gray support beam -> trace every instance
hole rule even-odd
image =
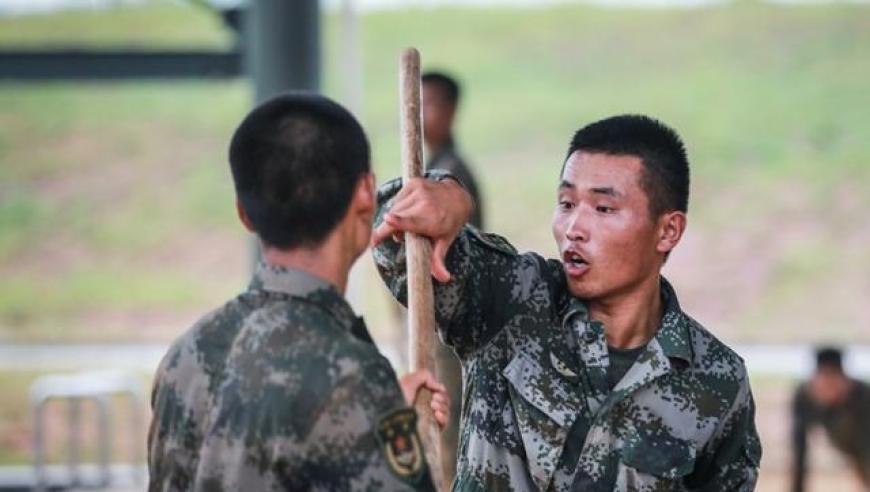
[[[319,0],[258,0],[249,3],[249,15],[245,17],[246,29],[247,68],[253,79],[256,101],[261,102],[280,92],[292,89],[314,91],[320,91],[320,27]]]
[[[242,76],[240,52],[236,51],[190,50],[147,50],[125,49],[65,48],[38,50],[0,50],[0,82],[14,80],[47,80],[51,81],[94,80],[175,79],[196,78],[222,79]]]

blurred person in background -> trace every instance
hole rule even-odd
[[[444,170],[460,180],[476,204],[469,223],[479,229],[483,229],[483,209],[479,188],[471,171],[464,159],[458,152],[453,127],[460,99],[461,89],[456,79],[446,73],[435,71],[428,71],[421,76],[421,90],[423,125],[423,136],[427,156],[426,169],[431,170]],[[452,478],[455,473],[460,422],[458,417],[461,413],[462,397],[462,383],[461,364],[452,350],[442,343],[435,346],[436,376],[447,388],[451,402],[451,415],[455,416],[445,430],[444,441],[447,449],[442,449],[442,468],[445,475]]]
[[[842,350],[831,347],[823,347],[816,351],[816,369],[810,380],[800,385],[797,390],[793,402],[793,492],[804,492],[806,482],[808,454],[807,435],[812,426],[821,425],[833,445],[844,455],[864,490],[870,491],[870,386],[847,375],[842,367]]]
[[[262,258],[246,291],[209,314],[173,343],[156,374],[152,398],[153,418],[149,433],[149,487],[150,491],[227,490],[434,490],[416,428],[416,413],[410,406],[420,386],[433,390],[432,407],[437,423],[445,426],[449,404],[445,389],[427,371],[408,374],[399,384],[389,363],[377,350],[362,319],[356,316],[344,297],[349,269],[369,243],[375,206],[375,192],[368,140],[358,122],[341,106],[319,95],[295,93],[276,97],[251,111],[234,133],[229,152],[240,221],[260,239]]]
[[[456,140],[454,136],[453,125],[458,110],[461,92],[460,86],[456,79],[445,73],[436,71],[426,71],[421,78],[421,90],[423,125],[423,136],[427,156],[426,169],[447,171],[461,182],[474,200],[476,206],[469,220],[470,224],[480,229],[484,229],[482,198],[474,176],[464,158],[458,153]]]

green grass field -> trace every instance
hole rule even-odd
[[[466,83],[458,136],[483,185],[490,228],[511,238],[521,248],[553,253],[548,224],[559,166],[572,131],[586,122],[620,112],[641,112],[657,116],[680,130],[688,144],[694,172],[689,233],[667,267],[689,311],[731,341],[869,341],[870,227],[864,213],[869,204],[870,106],[870,7],[858,5],[781,6],[739,2],[734,5],[696,9],[612,9],[572,6],[536,10],[430,9],[372,13],[360,18],[365,93],[361,118],[371,137],[379,178],[398,173],[397,56],[405,45],[420,48],[425,66],[449,69]],[[247,242],[236,221],[225,153],[229,135],[253,99],[247,82],[141,82],[125,83],[2,83],[0,96],[0,340],[23,341],[172,339],[200,314],[244,286],[248,269]],[[203,9],[173,2],[154,2],[145,7],[0,19],[0,46],[77,43],[93,46],[228,46],[233,42],[218,20]],[[341,100],[338,18],[327,15],[324,22],[324,91]],[[381,299],[366,299],[366,316],[375,324],[387,321]],[[369,293],[380,289],[368,270]]]

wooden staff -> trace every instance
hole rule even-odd
[[[409,353],[411,370],[427,369],[436,374],[433,354],[435,331],[434,306],[430,266],[431,244],[427,238],[415,234],[405,233],[405,246],[407,266]],[[403,181],[423,176],[420,58],[419,51],[409,47],[401,53],[399,82],[400,94],[400,120],[402,149]],[[441,456],[440,431],[430,408],[431,392],[422,389],[415,403],[419,423],[418,430],[425,449],[430,471],[437,490],[444,490],[443,478],[441,472]]]

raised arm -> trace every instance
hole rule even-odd
[[[490,338],[501,327],[497,320],[498,310],[492,308],[509,301],[518,255],[508,242],[498,236],[482,233],[470,226],[464,226],[470,210],[470,198],[460,184],[442,172],[430,171],[425,179],[413,180],[403,189],[398,178],[381,185],[378,195],[378,210],[375,220],[374,246],[373,255],[379,271],[387,286],[399,302],[406,304],[406,279],[404,250],[400,237],[404,232],[413,232],[429,237],[433,242],[433,268],[436,320],[443,340],[456,348],[457,353],[462,357]]]
[[[382,186],[378,195],[378,208],[372,242],[376,246],[389,238],[397,238],[406,232],[414,233],[431,238],[433,245],[433,252],[431,266],[433,277],[441,282],[450,281],[450,275],[444,263],[447,251],[466,223],[474,207],[471,197],[458,180],[443,172],[431,172],[426,175],[432,179],[420,178],[412,179],[403,187],[401,179],[395,179]]]

